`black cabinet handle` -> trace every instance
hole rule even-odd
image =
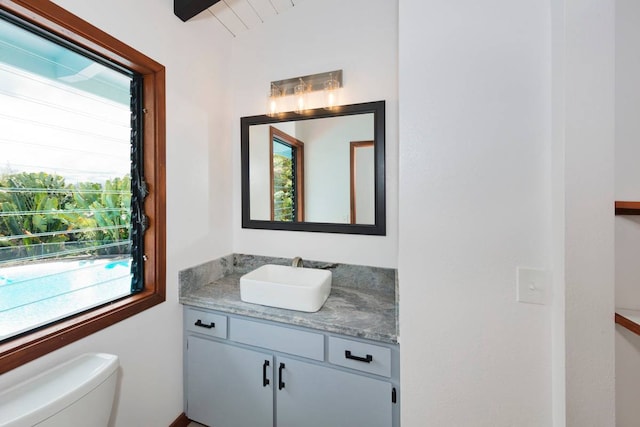
[[[285,367],[285,365],[284,363],[280,363],[278,370],[279,381],[278,384],[278,389],[281,390],[284,388],[285,388],[285,383],[282,379],[282,372]]]
[[[345,352],[345,358],[358,361],[367,363],[371,363],[373,360],[373,356],[369,354],[366,355],[366,357],[363,357],[352,355],[351,351],[347,350]]]
[[[216,323],[212,322],[209,324],[208,325],[203,323],[202,322],[199,318],[194,324],[196,326],[203,327],[209,329],[214,328]]]
[[[265,360],[263,364],[263,387],[265,387],[271,383],[267,377],[267,367],[270,366],[270,362],[267,360]]]

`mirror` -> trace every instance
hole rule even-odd
[[[386,235],[385,199],[385,101],[338,106],[331,110],[321,109],[308,110],[304,114],[284,113],[274,117],[262,115],[241,118],[242,203],[242,227],[247,228],[380,235]]]

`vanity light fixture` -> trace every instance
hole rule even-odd
[[[331,110],[339,105],[339,92],[343,85],[342,80],[343,70],[335,70],[333,71],[305,76],[296,77],[278,81],[272,81],[268,99],[267,112],[267,116],[271,117],[276,116],[285,111],[289,110],[284,105],[287,97],[291,110],[303,115],[307,109],[320,107]],[[322,91],[323,96],[313,97],[311,93]]]

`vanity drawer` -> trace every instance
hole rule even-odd
[[[186,308],[185,311],[185,327],[187,330],[219,338],[227,338],[227,317],[222,315]]]
[[[321,361],[324,361],[324,336],[321,334],[268,324],[235,318],[230,318],[230,339],[234,341],[254,346],[295,355]]]
[[[388,348],[371,344],[329,336],[329,348],[328,355],[330,363],[341,366],[386,377],[391,377],[391,350]]]

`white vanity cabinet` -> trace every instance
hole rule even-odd
[[[268,378],[272,377],[273,358],[271,354],[246,349],[194,336],[188,338],[187,365],[187,390],[188,414],[189,418],[211,426],[232,426],[273,427],[273,388]],[[263,374],[263,367],[266,381],[262,384]]]
[[[277,359],[278,371],[284,366],[278,377],[276,402],[278,427],[325,427],[329,426],[344,427],[362,426],[373,427],[392,427],[392,385],[385,381],[366,377],[292,359],[282,357]]]
[[[185,307],[185,412],[190,419],[212,427],[352,427],[356,426],[379,427],[399,427],[398,345],[354,339],[324,332],[200,309]],[[200,324],[211,325],[204,317],[218,316],[216,323],[226,328],[215,333]]]

